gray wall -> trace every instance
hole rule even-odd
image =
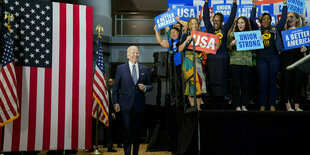
[[[139,62],[144,63],[152,63],[154,62],[153,55],[154,52],[164,51],[168,51],[166,49],[160,46],[138,46],[139,50],[140,56]],[[157,43],[155,36],[143,36],[141,37],[112,37],[111,43]],[[128,61],[126,53],[127,51],[128,46],[112,46],[111,49],[110,63],[117,62],[126,62]],[[165,38],[164,35],[163,38]]]

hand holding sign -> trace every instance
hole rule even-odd
[[[301,52],[303,53],[307,51],[307,48],[303,45],[301,48]]]
[[[261,31],[259,30],[255,30],[257,31],[252,31],[238,32],[234,32],[234,35],[237,41],[236,45],[237,47],[237,51],[243,51],[257,49],[263,49],[264,47],[263,40],[261,38]]]
[[[169,11],[168,11],[162,14],[155,17],[155,23],[157,27],[157,30],[159,30],[168,26],[170,26],[176,23],[177,23],[176,17],[176,13],[175,10],[171,10]]]
[[[286,51],[287,50],[292,49],[299,48],[303,46],[309,46],[310,44],[310,27],[308,26],[303,26],[305,27],[301,27],[294,29],[280,32],[282,33],[282,40]]]
[[[190,37],[189,35],[185,41],[187,44],[191,42],[192,38],[191,34]]]
[[[192,37],[188,37],[187,40],[193,38],[195,39],[195,50],[200,51],[207,53],[216,54],[216,52],[218,48],[219,47],[215,45],[218,44],[219,44],[219,36],[213,34],[201,32],[199,31],[192,31],[191,33]],[[188,49],[193,49],[193,43],[192,41],[188,47]]]

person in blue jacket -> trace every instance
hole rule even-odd
[[[220,36],[220,46],[215,55],[211,54],[208,54],[207,65],[209,85],[209,91],[212,97],[214,97],[220,104],[224,104],[224,99],[227,94],[228,72],[229,57],[227,47],[227,35],[230,28],[234,22],[237,10],[237,1],[233,0],[233,5],[230,16],[223,26],[224,15],[220,13],[215,13],[212,19],[213,25],[211,24],[209,11],[209,7],[208,0],[206,0],[204,5],[203,12],[203,18],[205,25],[207,33],[211,33]]]
[[[279,53],[283,51],[284,48],[280,34],[284,27],[287,17],[287,0],[283,0],[282,16],[280,20],[276,26],[271,26],[272,19],[270,14],[266,13],[263,14],[260,22],[261,26],[260,30],[261,30],[264,40],[263,39],[264,45],[264,49],[258,50],[257,55],[257,69],[259,74],[260,96],[260,111],[265,111],[266,105],[268,102],[270,106],[270,111],[275,111],[277,91],[276,85],[277,77],[280,65],[280,60]],[[259,28],[256,22],[256,6],[255,4],[257,0],[253,0],[253,6],[250,19],[251,25],[253,30],[258,30]]]

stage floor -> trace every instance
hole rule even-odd
[[[149,144],[140,144],[139,155],[171,155],[171,153],[166,151],[158,152],[146,152],[147,146]],[[102,145],[97,146],[99,147],[99,152],[100,150],[101,154],[108,155],[122,155],[124,154],[123,149],[124,148],[117,148],[115,144],[114,147],[117,151],[118,152],[107,152],[107,148],[105,147],[104,149]],[[78,150],[77,154],[80,155],[91,155],[92,153],[93,152],[89,152],[86,150]],[[41,155],[49,154],[46,152],[48,151],[42,151],[38,154]]]

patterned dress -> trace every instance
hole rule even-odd
[[[185,90],[184,95],[193,96],[194,96],[195,93],[195,91],[197,96],[202,95],[207,93],[206,89],[206,85],[205,80],[206,82],[205,76],[203,70],[202,64],[203,54],[197,51],[196,52],[195,54],[196,58],[196,74],[195,72],[196,80],[196,87],[194,84],[194,75],[193,77],[194,72],[193,55],[193,51],[189,49],[186,49],[186,56],[185,56],[182,68],[183,75],[184,77],[184,81],[187,81],[185,85]],[[184,35],[179,45],[182,45],[186,39],[188,35]]]

